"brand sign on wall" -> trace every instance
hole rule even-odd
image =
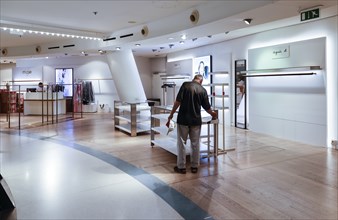
[[[271,56],[273,56],[270,58],[274,59],[277,59],[286,58],[290,56],[290,50],[289,45],[285,45],[287,46],[281,46],[272,48]]]
[[[28,84],[26,83],[35,84],[37,87],[38,82],[35,81],[42,81],[42,67],[16,67],[14,68],[13,69],[13,79],[14,83],[18,83],[21,84],[23,83]]]

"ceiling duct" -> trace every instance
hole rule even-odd
[[[199,14],[198,10],[194,10],[191,14],[190,16],[190,20],[193,24],[197,24],[199,19]]]
[[[147,36],[149,31],[147,26],[144,26],[141,30],[141,34],[146,37]]]

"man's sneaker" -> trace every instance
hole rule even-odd
[[[198,172],[198,168],[196,167],[191,167],[191,172],[193,173],[197,173]]]
[[[174,170],[177,174],[178,173],[182,174],[186,174],[186,169],[184,168],[181,169],[176,166],[175,165]]]

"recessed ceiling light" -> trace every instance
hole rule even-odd
[[[134,24],[138,22],[131,20],[133,21],[128,21],[129,24]]]
[[[184,41],[181,41],[178,43],[183,44],[184,44]]]
[[[181,37],[182,40],[185,40],[187,37],[184,33]]]
[[[117,52],[118,51],[122,49],[120,47],[116,47]]]
[[[251,18],[247,18],[243,20],[248,26],[252,21],[252,19]]]
[[[138,43],[134,45],[138,47],[142,45]]]

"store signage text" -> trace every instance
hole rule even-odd
[[[23,70],[22,72],[23,74],[28,75],[32,73],[32,71],[30,70]]]
[[[272,59],[276,59],[285,58],[289,57],[290,53],[289,52],[289,46],[285,46],[281,47],[274,47],[272,50]]]

